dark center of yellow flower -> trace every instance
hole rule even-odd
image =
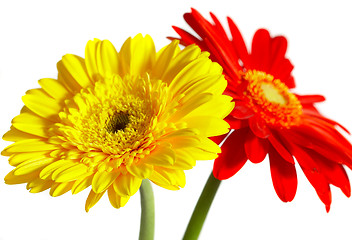
[[[123,112],[116,112],[108,119],[107,120],[106,126],[106,130],[111,133],[115,133],[120,130],[124,130],[129,122],[129,116],[127,113]]]
[[[276,79],[271,75],[261,71],[249,70],[245,73],[243,73],[243,79],[248,82],[247,88],[244,93],[248,100],[249,107],[261,117],[267,124],[288,128],[293,125],[297,125],[299,123],[302,112],[302,106],[300,102],[294,94],[290,92],[288,87],[278,79]]]

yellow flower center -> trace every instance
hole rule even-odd
[[[166,84],[158,80],[150,80],[148,76],[132,78],[126,75],[123,79],[119,76],[115,75],[113,77],[96,82],[91,88],[84,89],[70,100],[66,101],[66,106],[59,115],[63,123],[56,124],[57,131],[64,137],[65,142],[70,143],[66,147],[70,149],[69,145],[87,153],[87,158],[82,158],[83,162],[93,168],[97,167],[112,170],[122,165],[126,166],[136,163],[150,153],[156,146],[155,139],[159,137],[162,133],[159,129],[158,124],[158,117],[165,104],[161,99],[166,99],[164,95],[168,93]],[[94,152],[98,154],[94,159]]]
[[[271,75],[261,71],[249,70],[245,73],[243,73],[243,77],[248,83],[247,88],[244,94],[248,98],[251,109],[261,117],[267,124],[288,128],[293,125],[297,125],[299,123],[302,112],[302,105],[295,95],[291,93],[286,85],[278,79],[276,79]]]
[[[272,102],[272,103],[276,103],[284,105],[288,102],[286,98],[280,92],[278,88],[271,83],[262,83],[261,86],[260,86],[263,92],[265,98]]]

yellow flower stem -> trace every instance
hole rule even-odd
[[[199,198],[190,220],[187,227],[186,231],[184,235],[183,240],[194,240],[198,239],[200,233],[207,215],[214,198],[218,189],[220,185],[221,181],[217,179],[213,176],[213,173],[211,173],[207,181]]]
[[[150,182],[148,179],[144,179],[142,182],[140,189],[141,201],[141,218],[140,227],[139,240],[153,240],[154,238],[154,224],[155,220],[154,201],[154,197],[152,187]]]

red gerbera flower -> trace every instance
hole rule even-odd
[[[217,18],[211,13],[211,17],[214,23],[210,23],[193,8],[191,13],[183,15],[186,21],[200,37],[200,39],[177,27],[173,27],[180,36],[182,44],[187,45],[195,43],[200,46],[202,50],[210,52],[212,60],[222,65],[225,76],[228,81],[227,94],[233,97],[236,103],[236,107],[227,119],[234,131],[222,145],[222,154],[215,160],[213,172],[215,177],[221,180],[227,179],[237,173],[248,160],[254,163],[261,163],[268,153],[269,157],[272,181],[276,192],[280,199],[285,202],[293,201],[297,187],[297,180],[295,162],[297,162],[329,212],[331,202],[330,184],[338,186],[348,198],[351,193],[349,180],[343,165],[352,168],[352,147],[349,141],[335,128],[338,126],[348,133],[340,124],[321,115],[313,104],[326,100],[320,95],[300,95],[292,93],[290,89],[295,87],[295,83],[291,73],[293,66],[285,56],[288,42],[284,36],[272,37],[266,29],[259,29],[253,37],[251,53],[248,52],[241,34],[233,21],[227,17],[232,39],[229,39],[224,29]]]

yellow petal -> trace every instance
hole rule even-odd
[[[20,184],[29,182],[34,180],[38,178],[39,172],[39,171],[29,173],[29,174],[22,175],[18,176],[14,175],[14,170],[13,170],[7,174],[4,179],[6,184]]]
[[[144,36],[143,38],[142,34],[137,34],[132,40],[131,49],[132,53],[131,60],[131,65],[130,74],[133,76],[141,76],[145,74],[148,70],[152,69],[153,66],[155,62],[155,58],[156,54],[154,43],[152,39],[149,35]]]
[[[52,97],[58,101],[62,101],[64,99],[69,95],[71,94],[69,92],[58,80],[49,78],[45,78],[38,81],[41,87]]]
[[[175,57],[178,52],[180,52],[179,43],[176,39],[175,41],[173,41],[168,45],[163,48],[157,52],[157,59],[151,74],[155,79],[162,79],[162,76],[173,58]]]
[[[69,166],[63,166],[56,170],[52,175],[52,179],[56,181],[57,182],[63,182],[72,181],[77,179],[81,176],[87,173],[88,169],[89,168],[85,165],[80,163],[76,163]]]
[[[102,77],[98,69],[98,63],[96,62],[101,61],[97,59],[97,49],[101,42],[99,39],[94,39],[93,41],[89,40],[87,44],[85,50],[85,62],[87,70],[88,73],[91,79],[96,80]]]
[[[56,121],[58,120],[58,114],[62,108],[60,104],[54,99],[50,97],[45,97],[40,94],[32,92],[27,92],[27,94],[26,95],[22,97],[22,100],[27,107],[35,113],[42,117],[55,122]]]
[[[54,171],[53,171],[51,175],[51,179],[57,182],[62,182],[60,181],[56,181],[56,179],[60,173],[78,164],[78,163],[71,161],[66,161],[68,162],[64,165],[59,167]]]
[[[113,207],[118,209],[119,208],[125,206],[128,201],[130,197],[128,196],[121,196],[119,195],[115,192],[113,187],[110,187],[108,190],[108,194],[109,200],[111,204]]]
[[[149,177],[153,170],[153,166],[152,166],[148,164],[141,163],[137,164],[133,164],[129,166],[126,166],[126,168],[130,173],[139,178],[144,179],[148,178]]]
[[[141,34],[137,34],[132,40],[131,38],[127,39],[121,48],[119,55],[119,72],[121,76],[128,74],[132,76],[143,76],[147,71],[151,69],[155,62],[155,56],[156,54],[153,40],[151,38],[148,34],[144,38]]]
[[[180,94],[186,90],[187,90],[187,87],[191,86],[193,83],[198,81],[202,78],[204,78],[209,71],[210,67],[212,63],[210,59],[206,58],[200,58],[191,62],[187,65],[176,75],[172,81],[169,86],[172,93],[174,95]]]
[[[211,101],[213,97],[213,95],[209,93],[203,93],[197,95],[192,98],[187,102],[180,108],[176,111],[174,115],[170,117],[169,121],[171,122],[175,122],[178,121],[189,114],[192,114],[194,110],[207,103]]]
[[[96,193],[100,193],[106,190],[115,180],[119,174],[119,173],[115,171],[113,172],[101,171],[100,173],[99,171],[95,173],[92,182],[92,190]]]
[[[229,131],[230,126],[225,120],[217,118],[218,117],[208,116],[207,117],[201,116],[195,116],[185,119],[186,123],[187,121],[187,126],[191,128],[195,128],[199,129],[203,136],[209,137],[222,135],[228,133]]]
[[[131,196],[135,194],[138,190],[140,188],[142,181],[143,180],[130,174],[122,174],[114,181],[113,186],[113,187],[116,193],[121,196]]]
[[[176,190],[180,188],[178,187],[184,187],[185,185],[185,175],[183,171],[184,170],[172,169],[165,168],[159,167],[155,167],[155,171],[153,173],[149,178],[151,180],[156,184],[162,187],[168,186],[169,188],[167,189],[171,189]]]
[[[27,189],[29,189],[31,193],[38,193],[44,191],[48,189],[52,186],[53,182],[49,180],[50,181],[44,180],[38,178],[33,181],[29,182],[27,185]]]
[[[19,130],[27,133],[46,138],[49,137],[48,130],[50,128],[48,127],[54,123],[48,120],[38,116],[39,115],[28,113],[22,113],[14,118],[12,121],[13,126]]]
[[[18,141],[31,139],[36,138],[36,137],[31,134],[26,133],[21,131],[17,129],[12,126],[11,126],[10,130],[3,135],[2,139],[6,141],[11,141],[15,142]]]
[[[183,148],[188,147],[196,147],[200,145],[201,143],[199,137],[200,136],[181,136],[179,137],[175,137],[171,138],[163,139],[163,141],[166,141],[171,144],[173,149]]]
[[[23,175],[31,173],[41,169],[45,167],[49,164],[55,161],[53,158],[41,158],[31,161],[27,161],[22,163],[18,165],[14,171],[14,175]]]
[[[108,77],[115,74],[118,74],[118,54],[115,48],[111,42],[107,40],[103,40],[100,46],[100,48],[101,62],[105,64],[102,64],[102,70],[105,74],[105,77]]]
[[[180,189],[180,187],[172,185],[168,185],[168,184],[165,185],[159,182],[155,181],[154,181],[150,179],[153,183],[159,186],[168,190],[170,190],[175,191]]]
[[[118,74],[118,55],[116,50],[109,40],[100,41],[99,39],[94,39],[94,41],[88,41],[85,52],[85,60],[88,72],[91,78],[91,79],[98,80],[102,77],[107,78],[114,74]]]
[[[85,208],[85,209],[87,213],[90,209],[91,208],[100,200],[103,195],[104,195],[105,191],[100,193],[96,193],[92,190],[91,190],[86,201]]]
[[[12,154],[12,153],[27,152],[45,151],[58,149],[57,148],[57,146],[52,144],[47,143],[38,139],[27,139],[29,140],[24,140],[16,142],[10,145],[3,150],[2,155],[8,156]]]
[[[90,175],[85,175],[80,178],[79,179],[75,181],[74,185],[72,187],[72,194],[76,194],[81,191],[85,189],[91,185],[92,183],[93,175],[89,174]]]
[[[216,153],[221,153],[221,148],[215,143],[211,140],[206,137],[202,137],[200,138],[201,144],[199,145],[199,149],[200,148],[206,151]]]
[[[55,183],[52,185],[49,193],[52,197],[56,197],[61,195],[67,192],[72,189],[73,183],[74,182],[66,182],[64,183]]]
[[[172,166],[168,167],[170,168],[186,170],[193,168],[196,164],[196,159],[198,160],[198,158],[197,158],[192,157],[192,155],[182,149],[177,149],[175,152],[176,157],[175,162]],[[192,150],[195,148],[191,148]]]
[[[182,87],[178,93],[179,94],[183,94],[185,95],[180,102],[183,103],[188,101],[193,97],[200,93],[210,93],[214,95],[218,95],[222,93],[223,93],[226,88],[227,84],[227,82],[222,75],[214,74],[210,74],[212,75],[203,75],[198,78],[193,79],[188,82],[183,88]]]
[[[39,116],[35,114],[30,114],[32,113],[24,112],[26,113],[22,113],[14,118],[12,121],[12,123],[26,123],[34,125],[50,126],[50,125],[54,123],[46,119]]]
[[[9,161],[10,165],[15,166],[16,166],[24,162],[32,159],[34,160],[43,158],[48,156],[47,152],[28,152],[26,153],[17,153],[10,156]]]
[[[42,179],[46,179],[51,178],[52,173],[55,171],[59,168],[66,165],[70,165],[74,162],[67,160],[59,160],[57,161],[56,161],[44,168],[40,173],[40,178]]]
[[[187,65],[192,61],[199,57],[201,52],[200,48],[194,45],[190,45],[185,48],[177,54],[175,58],[173,58],[171,63],[168,66],[168,67],[162,77],[163,81],[169,84],[171,83],[171,82],[178,73]]]
[[[230,96],[222,95],[213,95],[213,98],[209,101],[205,103],[202,105],[200,105],[191,112],[190,113],[187,117],[198,116],[216,116],[220,118],[224,118],[225,117],[231,112],[235,105]]]
[[[162,146],[159,145],[147,156],[141,161],[144,163],[153,165],[168,166],[173,165],[175,161],[175,154],[172,148],[161,145]]]
[[[179,129],[169,133],[159,138],[163,140],[172,138],[177,137],[193,136],[197,136],[200,132],[197,128],[182,128],[184,129]]]
[[[130,74],[131,56],[131,43],[132,39],[131,37],[127,39],[122,46],[118,55],[118,60],[119,64],[118,67],[120,76],[124,76],[125,75]]]
[[[217,158],[218,156],[218,154],[213,152],[207,151],[203,149],[199,148],[184,148],[183,151],[187,151],[192,157],[193,158],[199,160],[212,160]]]
[[[82,89],[82,87],[79,82],[80,81],[79,79],[76,81],[75,77],[82,75],[84,80],[83,80],[82,84],[87,83],[88,74],[86,72],[83,59],[77,56],[67,54],[69,55],[68,57],[64,56],[62,60],[57,63],[58,75],[58,81],[72,94],[74,94],[78,92]],[[70,60],[74,60],[72,64],[69,63]],[[75,70],[74,67],[78,67]],[[66,68],[68,67],[69,69]]]
[[[71,54],[67,54],[62,57],[62,63],[64,67],[62,73],[66,72],[65,73],[71,76],[71,80],[77,82],[82,88],[86,88],[92,84],[92,83],[88,75],[84,59],[78,56]]]

